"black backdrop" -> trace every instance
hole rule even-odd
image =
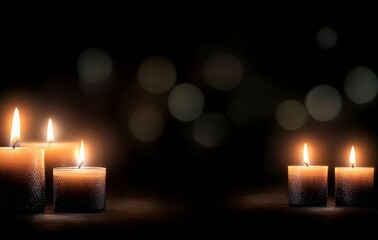
[[[373,22],[366,18],[341,18],[320,14],[276,15],[272,13],[259,17],[240,16],[231,20],[216,17],[211,20],[190,21],[184,17],[163,20],[156,15],[121,18],[113,21],[99,17],[76,21],[53,18],[50,23],[48,19],[25,21],[21,24],[6,26],[2,36],[0,60],[0,104],[1,140],[2,146],[7,146],[9,131],[6,127],[15,105],[20,108],[21,118],[25,115],[32,129],[25,130],[22,138],[43,140],[43,124],[50,115],[66,130],[60,132],[62,140],[79,139],[87,140],[92,153],[93,164],[108,167],[108,185],[110,194],[119,195],[127,194],[130,189],[139,189],[189,198],[198,209],[215,207],[223,197],[241,188],[253,188],[257,186],[286,184],[287,165],[301,163],[297,154],[306,140],[318,150],[318,163],[332,167],[343,164],[346,148],[355,141],[361,148],[367,165],[376,166],[377,100],[364,105],[357,105],[348,100],[343,91],[343,84],[346,74],[356,66],[365,66],[377,72],[378,32]],[[139,64],[148,56],[159,55],[167,57],[176,66],[178,78],[176,84],[186,82],[196,84],[205,94],[205,111],[216,111],[226,115],[227,100],[234,90],[222,92],[211,89],[204,80],[202,71],[204,59],[215,52],[231,52],[243,62],[243,81],[266,79],[267,85],[257,100],[262,103],[256,116],[250,124],[241,128],[230,124],[230,132],[225,142],[217,148],[205,149],[194,142],[190,135],[191,124],[178,121],[169,114],[166,103],[168,92],[157,96],[149,94],[139,87],[136,78]],[[279,103],[286,99],[294,99],[303,103],[307,92],[322,82],[334,86],[342,94],[343,106],[341,113],[332,121],[323,123],[310,118],[304,127],[295,131],[289,131],[280,127],[275,119],[275,110]],[[108,52],[114,63],[113,82],[107,95],[88,96],[80,90],[77,69],[77,57],[88,47],[98,47]],[[162,110],[166,123],[162,137],[150,143],[139,142],[128,131],[127,119],[136,107],[146,102],[157,103]],[[338,41],[335,47],[328,51],[319,47],[315,37],[318,30],[326,25],[338,32]]]

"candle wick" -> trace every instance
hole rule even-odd
[[[79,165],[78,168],[80,169],[84,162],[83,160]]]
[[[351,164],[352,168],[355,168],[355,165],[357,164],[353,163]]]
[[[309,163],[308,163],[304,161],[304,164],[307,166],[305,167],[309,167]]]
[[[51,145],[52,143],[52,141],[48,141],[48,145]]]
[[[12,147],[13,147],[14,150],[16,148],[14,147],[19,147],[20,140],[18,140],[20,139],[16,140]]]

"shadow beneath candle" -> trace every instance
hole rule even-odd
[[[378,218],[378,208],[374,206],[364,207],[346,207],[336,206],[332,197],[329,198],[326,206],[318,207],[294,207],[289,205],[286,186],[260,187],[239,189],[219,198],[219,202],[214,202],[199,209],[195,208],[192,202],[178,197],[166,196],[162,197],[161,194],[141,193],[131,194],[129,193],[125,196],[112,196],[107,199],[105,211],[98,213],[56,213],[51,205],[46,206],[45,213],[30,215],[18,215],[2,216],[1,220],[6,231],[12,232],[10,226],[18,225],[18,230],[15,234],[24,233],[31,233],[36,236],[43,237],[100,236],[109,236],[113,233],[121,233],[128,237],[133,236],[155,236],[159,235],[190,236],[194,237],[201,233],[210,233],[214,236],[221,236],[231,233],[234,239],[239,233],[243,238],[260,233],[267,235],[279,233],[283,236],[290,233],[286,230],[278,230],[267,231],[266,225],[276,229],[276,226],[290,226],[296,229],[303,228],[319,228],[323,230],[330,230],[331,233],[345,230],[345,226],[352,226],[369,225],[373,219]],[[207,197],[203,196],[202,201],[207,201]],[[321,230],[318,234],[324,233]]]
[[[16,237],[20,236],[20,238],[25,236],[25,232],[29,232],[33,231],[31,226],[30,225],[30,224],[26,218],[30,217],[32,215],[8,214],[1,213],[0,215],[0,219],[1,233],[4,235],[9,236],[8,233],[13,237],[18,238]]]
[[[46,207],[45,213],[31,216],[27,218],[28,222],[33,228],[35,232],[45,235],[64,235],[73,233],[77,234],[81,233],[89,235],[96,235],[111,231],[126,230],[133,232],[137,229],[143,229],[147,227],[167,223],[181,217],[188,213],[188,203],[181,201],[177,201],[173,199],[168,199],[153,197],[127,197],[123,198],[109,198],[106,203],[106,208],[103,212],[97,213],[59,213],[55,212],[52,206]]]
[[[266,224],[273,225],[286,225],[288,224],[298,226],[320,226],[328,228],[330,226],[370,224],[372,218],[378,218],[378,207],[373,205],[367,206],[351,207],[337,206],[334,202],[334,197],[329,197],[326,206],[312,207],[296,207],[288,205],[288,197],[286,187],[265,187],[267,188],[252,189],[250,190],[246,189],[231,193],[225,202],[225,211],[231,224],[238,225],[237,228],[250,227],[253,225],[257,225],[261,226]]]

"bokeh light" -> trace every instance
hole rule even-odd
[[[183,121],[191,121],[197,118],[201,114],[204,107],[204,102],[205,102],[203,94],[199,88],[192,84],[187,83],[183,83],[178,85],[173,88],[169,95],[168,100],[168,108],[170,113],[177,119]]]
[[[113,63],[111,58],[109,54],[105,51],[101,49],[97,48],[88,48],[81,53],[78,59],[77,64],[78,71],[80,79],[88,83],[94,84],[99,83],[108,79],[112,72],[113,67]]]
[[[157,140],[162,134],[164,129],[165,122],[163,117],[160,112],[153,108],[141,108],[133,113],[130,118],[129,123],[129,127],[130,131],[134,137],[141,141],[149,142]]]
[[[138,79],[140,86],[150,93],[156,94],[160,94],[166,92],[173,87],[176,81],[177,76],[176,69],[173,63],[168,59],[164,57],[160,56],[150,56],[142,62],[142,63],[139,67],[138,75]]]
[[[370,69],[364,66],[360,66],[355,68],[348,73],[344,82],[344,90],[348,98],[352,101],[358,104],[363,104],[367,103],[371,101],[376,97],[378,89],[378,82],[376,74]]]
[[[340,113],[342,106],[342,100],[341,96],[337,90],[331,86],[324,84],[317,86],[310,91],[307,95],[305,104],[308,111],[311,116],[315,119],[319,121],[328,121],[333,119]]]
[[[209,85],[215,89],[224,91],[229,90],[237,86],[241,80],[243,75],[243,68],[242,64],[238,58],[232,54],[223,52],[214,55],[210,57],[207,61],[205,65],[204,74],[205,74],[205,78]]]
[[[276,118],[281,127],[288,130],[295,130],[301,128],[306,122],[308,117],[306,109],[304,105],[297,101],[293,100],[286,100],[281,103],[278,107],[276,111]]]
[[[193,122],[192,129],[192,135],[195,141],[201,146],[207,148],[214,148],[220,146],[226,139],[228,135],[230,129],[229,124],[226,118],[222,114],[214,112],[205,113]]]
[[[330,50],[331,49],[336,45],[338,40],[338,36],[335,30],[329,27],[323,27],[317,32],[316,37],[317,42],[320,47],[326,50]]]
[[[77,63],[77,67],[80,80],[79,84],[80,88],[86,95],[91,96],[97,96],[106,94],[110,90],[112,85],[112,81],[111,76],[113,69],[113,62],[109,54],[105,51],[101,49],[97,48],[88,48],[82,52],[78,59]]]

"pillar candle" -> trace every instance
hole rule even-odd
[[[44,154],[44,150],[42,149],[24,148],[18,147],[20,140],[20,122],[18,109],[16,108],[14,112],[11,137],[11,147],[0,147],[0,212],[25,213],[34,213],[43,212],[45,207],[45,177]]]
[[[100,167],[82,167],[84,160],[84,145],[82,141],[80,149],[79,164],[77,167],[57,167],[53,169],[53,180],[54,202],[54,208],[56,212],[100,212],[104,210],[106,205],[106,168]]]
[[[352,206],[367,205],[371,199],[374,189],[374,167],[356,167],[356,159],[354,146],[352,146],[350,154],[350,167],[335,167],[335,202],[337,205],[348,206]]]
[[[22,142],[19,146],[25,147],[36,148],[40,148],[45,150],[45,166],[46,188],[46,198],[49,202],[53,200],[52,192],[53,180],[53,168],[56,167],[72,166],[76,164],[76,160],[75,159],[79,150],[79,142],[73,142],[75,141],[67,142],[56,142],[55,139],[52,121],[53,120],[49,119],[47,129],[47,142]]]
[[[328,166],[311,166],[308,155],[307,144],[305,144],[303,153],[305,166],[288,166],[288,193],[289,205],[296,206],[323,206],[327,204],[328,194]]]

